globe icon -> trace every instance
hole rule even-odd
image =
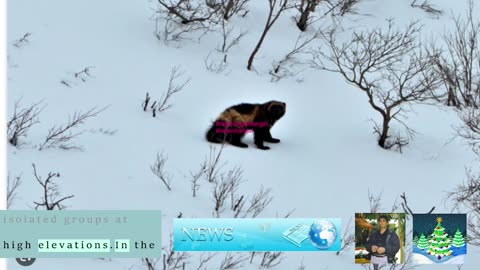
[[[331,247],[334,243],[337,237],[337,230],[335,226],[332,222],[328,220],[321,219],[314,222],[311,226],[309,233],[309,237],[313,245],[319,249],[327,249]]]

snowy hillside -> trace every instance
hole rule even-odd
[[[40,175],[45,176],[50,172],[61,173],[57,180],[62,196],[75,195],[64,203],[71,210],[155,209],[163,212],[163,244],[167,249],[174,219],[181,213],[183,217],[213,217],[212,184],[201,177],[196,197],[192,196],[191,173],[198,172],[202,161],[209,156],[211,144],[205,140],[205,133],[215,119],[225,108],[240,103],[261,103],[276,99],[287,104],[285,116],[272,127],[272,135],[282,141],[267,151],[257,149],[250,133],[243,141],[250,146],[246,149],[226,145],[221,154],[222,172],[241,167],[243,180],[236,193],[250,198],[263,187],[270,188],[273,199],[259,217],[282,217],[294,210],[290,217],[341,217],[344,228],[356,212],[370,212],[368,192],[376,194],[383,192],[380,211],[388,212],[404,191],[413,211],[425,213],[435,206],[435,213],[446,213],[452,210],[451,202],[445,200],[446,193],[465,180],[465,168],[475,166],[475,156],[465,142],[454,138],[452,126],[461,124],[453,108],[414,104],[404,121],[419,134],[401,152],[379,148],[370,118],[380,123],[380,115],[369,106],[366,95],[336,73],[312,69],[305,65],[303,71],[294,77],[271,82],[272,62],[278,61],[293,48],[300,32],[291,17],[297,14],[294,8],[281,15],[268,34],[253,64],[255,71],[246,70],[247,61],[262,32],[268,10],[268,2],[264,0],[249,1],[247,16],[233,16],[229,24],[235,26],[234,33],[247,31],[238,44],[229,50],[226,69],[219,73],[208,71],[205,65],[205,57],[222,57],[215,49],[223,37],[217,32],[208,33],[200,40],[186,40],[179,43],[165,43],[155,36],[155,10],[159,9],[157,0],[129,1],[17,0],[8,2],[8,101],[8,118],[19,99],[24,108],[39,102],[39,123],[31,127],[20,148],[8,145],[8,171],[11,179],[21,175],[21,182],[11,209],[33,209],[42,195],[42,189],[33,175],[32,162]],[[407,1],[363,0],[356,8],[358,15],[346,15],[341,22],[345,30],[339,37],[340,41],[349,37],[352,30],[365,30],[376,26],[387,27],[387,18],[393,17],[401,29],[412,20],[420,20],[422,40],[437,37],[450,26],[449,13],[463,13],[467,1],[435,1],[436,6],[446,12],[437,19],[410,5]],[[353,245],[337,256],[332,253],[285,253],[283,262],[274,269],[298,269],[302,263],[308,269],[363,269],[355,264]],[[140,259],[40,259],[28,269],[147,269]],[[82,133],[71,141],[84,150],[53,148],[38,150],[51,128],[66,123],[74,114],[92,109],[103,110],[72,131]],[[153,101],[160,99],[168,87],[171,71],[176,65],[183,74],[178,79],[179,84],[188,81],[183,89],[171,97],[171,108],[152,117],[152,113],[143,111],[142,104],[148,91]],[[166,159],[165,169],[172,177],[170,190],[149,168],[162,151]],[[480,250],[470,245],[463,270],[478,270]],[[206,268],[215,270],[227,253],[218,253]],[[241,269],[259,269],[259,257],[251,264],[249,254]],[[197,269],[199,253],[193,255],[185,269]],[[22,269],[13,259],[8,259],[9,269]],[[221,216],[233,217],[228,208]],[[394,131],[403,125],[392,123]],[[314,35],[315,25],[306,33]],[[300,57],[308,62],[308,54]]]

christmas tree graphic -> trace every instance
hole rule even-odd
[[[453,247],[459,248],[465,245],[464,237],[463,236],[458,228],[457,229],[457,230],[454,237],[452,244]]]
[[[418,241],[417,247],[422,249],[422,250],[428,247],[428,242],[426,238],[422,232],[420,239]]]
[[[419,238],[418,235],[415,235],[414,240],[413,238],[413,243],[416,245],[418,245]]]
[[[441,217],[437,217],[437,225],[434,230],[435,231],[431,234],[432,238],[429,242],[430,246],[429,244],[428,254],[433,256],[437,256],[438,260],[440,260],[443,256],[447,256],[451,255],[452,251],[450,249],[450,242],[447,237],[449,235],[445,232],[445,228],[441,225],[442,221],[443,221]]]
[[[411,238],[416,238],[414,241],[413,250],[414,256],[413,261],[417,264],[463,264],[467,251],[468,241],[465,240],[467,232],[467,220],[465,214],[414,214],[413,227],[414,236]]]

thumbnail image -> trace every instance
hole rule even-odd
[[[373,264],[376,270],[380,266],[390,264],[402,264],[405,260],[405,213],[355,213],[355,264]]]
[[[333,246],[337,239],[337,227],[330,221],[325,219],[321,219],[316,221],[310,225],[302,224],[298,224],[290,228],[283,232],[283,238],[289,241],[295,245],[301,248],[302,243],[309,239],[310,239],[310,243],[318,249],[325,250]]]
[[[431,264],[435,263],[442,264],[463,264],[467,249],[466,241],[467,237],[466,232],[466,214],[413,214],[413,243],[414,262],[418,264]]]

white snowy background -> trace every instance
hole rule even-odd
[[[466,178],[465,168],[475,166],[475,156],[461,139],[453,139],[452,125],[461,124],[453,109],[428,106],[414,106],[406,121],[419,134],[402,152],[381,149],[378,145],[369,119],[380,121],[378,114],[371,109],[364,94],[337,74],[308,69],[296,76],[273,84],[268,73],[273,61],[278,60],[294,46],[299,31],[291,17],[295,14],[293,10],[283,15],[269,33],[253,65],[257,72],[246,70],[247,60],[263,29],[268,8],[267,0],[251,0],[248,5],[249,12],[245,18],[236,15],[231,22],[237,31],[248,30],[248,34],[229,53],[227,72],[216,74],[205,69],[204,58],[219,44],[221,36],[212,32],[199,41],[185,41],[180,48],[163,43],[154,36],[155,22],[151,18],[158,7],[156,1],[72,0],[8,0],[8,117],[19,98],[24,106],[43,100],[44,109],[39,116],[41,123],[32,127],[21,148],[8,147],[8,170],[10,177],[21,175],[22,182],[11,209],[31,209],[42,194],[42,189],[33,176],[31,163],[35,163],[39,174],[45,177],[50,172],[59,172],[61,176],[57,181],[63,195],[76,195],[64,203],[72,210],[159,209],[163,214],[163,245],[167,247],[173,219],[182,211],[184,217],[212,217],[214,205],[211,193],[211,184],[203,180],[196,198],[192,197],[189,171],[196,171],[210,150],[210,144],[205,141],[204,133],[218,114],[227,107],[243,102],[260,103],[274,99],[287,102],[287,113],[272,129],[272,136],[283,140],[266,152],[255,148],[251,134],[244,139],[250,148],[244,149],[228,146],[223,150],[222,162],[227,162],[225,169],[241,166],[244,181],[239,188],[239,194],[252,195],[262,186],[272,189],[273,201],[259,217],[280,217],[295,209],[291,217],[340,217],[345,225],[358,212],[369,212],[368,190],[375,194],[383,191],[382,210],[387,212],[404,191],[407,195],[409,204],[415,212],[425,213],[435,206],[435,213],[446,213],[452,210],[451,203],[445,200],[446,193]],[[358,12],[365,15],[347,16],[343,23],[346,28],[358,30],[387,25],[385,19],[394,17],[400,27],[414,20],[421,20],[423,38],[437,37],[451,26],[450,13],[465,13],[466,1],[438,0],[434,4],[446,12],[439,18],[432,18],[419,9],[410,7],[410,1],[365,0],[358,5]],[[109,108],[87,121],[78,129],[86,131],[75,140],[85,151],[50,149],[40,151],[35,148],[45,137],[50,127],[65,123],[73,113],[90,109],[96,106]],[[302,262],[308,269],[362,269],[361,265],[355,265],[353,245],[338,256],[333,253],[286,253],[283,262],[275,269],[298,269]],[[28,269],[147,269],[140,259],[40,259]],[[172,97],[172,108],[153,117],[140,107],[147,91],[153,99],[158,99],[167,87],[172,66],[180,66],[191,79],[184,89]],[[171,191],[151,172],[150,167],[161,150],[168,156],[166,168],[173,177]],[[476,270],[480,262],[479,249],[470,245],[463,270]],[[72,74],[90,66],[91,76],[84,82],[74,78]],[[207,269],[218,269],[219,261],[225,256],[222,252],[212,260]],[[26,33],[32,33],[20,48],[12,45]],[[258,258],[251,265],[247,260],[240,269],[258,269]],[[196,269],[197,258],[193,257],[185,269]],[[9,259],[9,269],[24,269],[13,260]],[[116,131],[114,135],[103,134],[99,129]],[[70,83],[71,87],[61,84],[62,80]],[[457,269],[455,265],[441,269]]]

